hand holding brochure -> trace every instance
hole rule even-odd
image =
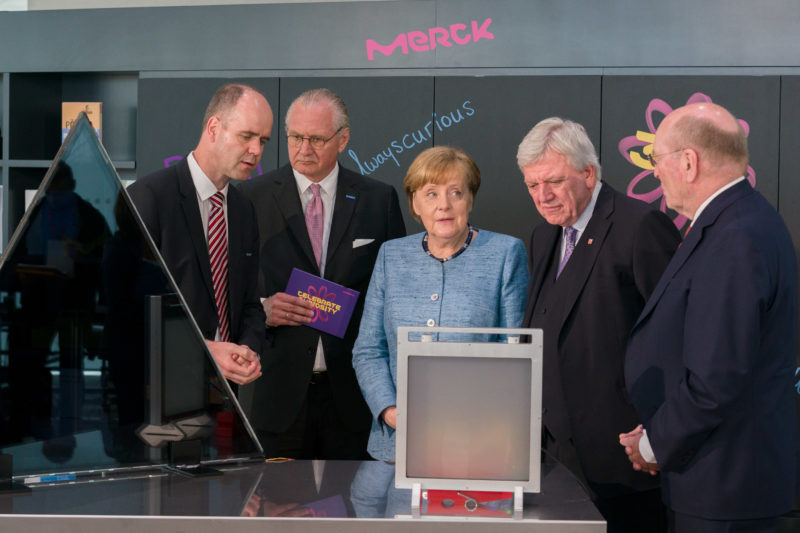
[[[341,338],[344,336],[358,298],[359,292],[298,269],[294,267],[286,288],[286,293],[311,302],[314,307],[315,314],[308,326]]]

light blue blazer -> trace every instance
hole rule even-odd
[[[397,346],[397,326],[502,327],[520,327],[523,316],[529,276],[524,245],[516,238],[480,229],[469,247],[457,257],[443,263],[427,255],[422,246],[423,233],[385,242],[379,251],[366,297],[359,333],[353,351],[353,364],[361,390],[373,416],[368,452],[377,460],[395,461],[395,432],[379,418],[383,410],[396,404]]]

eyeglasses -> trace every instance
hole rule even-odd
[[[316,149],[320,149],[340,132],[345,127],[342,126],[328,138],[324,138],[319,136],[314,136],[306,137],[295,134],[288,134],[287,136],[289,144],[293,147],[301,147],[307,139],[312,148]]]
[[[659,159],[665,156],[673,154],[679,152],[683,151],[683,148],[670,152],[657,155],[653,154],[649,154],[646,156],[651,165],[655,168],[657,164]]]

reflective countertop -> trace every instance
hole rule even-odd
[[[31,492],[20,494],[0,494],[0,514],[5,516],[40,515],[123,516],[136,517],[283,517],[329,519],[412,519],[411,491],[394,487],[394,465],[377,461],[290,461],[278,463],[261,461],[224,466],[217,475],[191,477],[177,472],[153,471],[82,478],[72,482],[33,484]],[[510,501],[495,500],[491,507],[464,505],[471,495],[456,494],[443,500],[441,491],[435,496],[424,491],[418,518],[438,520],[473,518],[501,521],[578,521],[601,522],[602,518],[574,477],[560,464],[548,459],[542,466],[541,493],[525,494],[523,516],[512,516]]]

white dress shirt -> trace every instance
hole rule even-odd
[[[577,230],[577,233],[575,241],[576,247],[593,214],[599,192],[602,186],[602,181],[597,181],[592,193],[590,201],[575,223],[570,226]],[[566,227],[562,227],[561,242],[561,249],[560,253],[559,264],[562,262],[565,254],[566,246]]]

